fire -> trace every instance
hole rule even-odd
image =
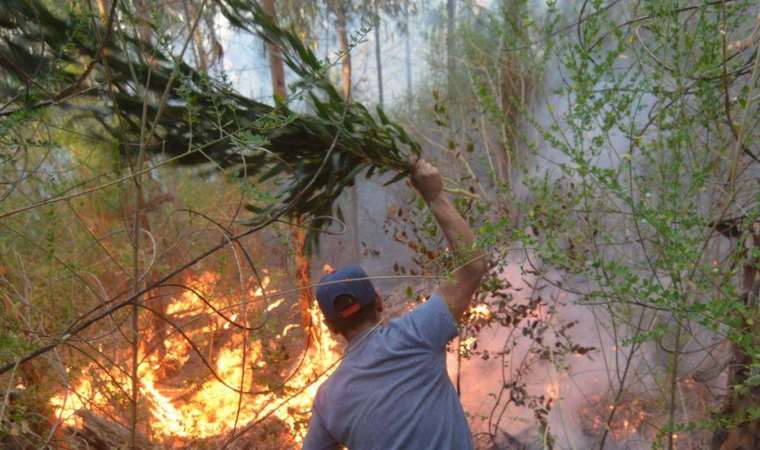
[[[554,382],[547,384],[545,388],[545,393],[547,397],[547,398],[554,399],[558,399],[560,395],[560,387],[559,383],[555,382]]]
[[[247,424],[270,415],[276,417],[286,425],[297,445],[302,441],[314,397],[319,387],[340,359],[336,344],[315,306],[310,312],[318,342],[299,357],[297,371],[280,389],[264,384],[261,376],[266,367],[263,342],[250,338],[244,343],[244,333],[213,312],[199,296],[188,290],[175,297],[167,308],[167,312],[176,322],[190,324],[202,313],[209,317],[201,328],[188,326],[187,335],[195,342],[219,340],[218,347],[206,357],[213,365],[218,379],[210,375],[208,370],[193,369],[193,379],[203,378],[202,382],[178,387],[171,379],[178,371],[198,363],[191,345],[180,333],[169,333],[164,340],[165,354],[147,348],[148,337],[142,340],[138,366],[140,403],[148,406],[147,432],[156,441],[169,444],[184,440],[210,438],[239,430]],[[48,402],[64,424],[82,428],[82,419],[76,412],[85,409],[117,416],[115,398],[130,396],[131,379],[126,368],[112,368],[108,374],[92,362],[70,381],[70,389],[53,396]],[[228,310],[240,300],[217,295],[213,290],[220,280],[219,274],[207,271],[188,283],[219,310]],[[270,281],[268,277],[262,280],[262,285],[247,292],[251,298],[263,296]],[[265,308],[268,313],[281,305],[285,299],[276,299]],[[238,312],[224,314],[233,322],[244,316]],[[285,336],[294,324],[288,324],[278,337]],[[242,400],[237,390],[243,391]]]
[[[591,397],[591,405],[580,408],[580,414],[586,423],[586,430],[594,435],[598,434],[608,426],[606,422],[613,409],[615,412],[614,416],[609,426],[609,431],[611,436],[618,441],[622,440],[642,432],[641,428],[648,416],[644,403],[639,398],[625,399],[621,400],[616,409],[613,404],[605,402],[598,396],[595,395]]]
[[[465,356],[470,352],[474,350],[477,343],[477,338],[474,336],[469,336],[461,341],[459,345],[459,351],[460,355]]]
[[[469,312],[470,316],[474,319],[481,319],[488,320],[491,316],[491,312],[489,306],[486,304],[481,303],[470,307]]]

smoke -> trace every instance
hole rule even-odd
[[[635,306],[614,309],[605,304],[583,304],[574,292],[587,292],[596,287],[588,280],[572,277],[558,269],[544,267],[543,279],[534,274],[534,265],[540,265],[541,256],[527,252],[509,252],[507,265],[498,275],[512,286],[513,303],[524,304],[537,294],[557,310],[543,319],[556,328],[567,322],[578,322],[567,333],[573,342],[595,349],[587,353],[571,355],[561,360],[538,359],[521,373],[521,363],[531,358],[531,339],[508,327],[493,326],[480,331],[477,337],[478,349],[490,356],[459,360],[455,351],[448,358],[449,375],[461,388],[461,398],[480,448],[547,448],[549,439],[528,407],[510,403],[499,397],[503,385],[525,379],[529,393],[553,398],[547,424],[556,449],[582,449],[598,447],[606,429],[605,449],[649,449],[665,422],[669,388],[665,385],[672,369],[675,339],[667,333],[659,340],[639,343],[629,338],[660,327],[674,327],[676,323],[669,313]],[[686,421],[705,413],[723,392],[718,386],[725,386],[726,358],[720,354],[726,344],[714,333],[692,323],[678,323],[688,329],[690,337],[679,352],[676,420]],[[550,63],[544,80],[543,93],[532,106],[530,112],[536,125],[526,130],[528,140],[536,144],[535,161],[521,178],[544,177],[554,181],[560,177],[560,164],[573,164],[570,158],[543,139],[541,131],[556,125],[571,143],[577,139],[565,118],[575,99],[572,95],[557,92],[567,83],[567,71],[561,59],[555,58]],[[600,168],[617,168],[630,145],[629,138],[620,129],[602,130],[601,123],[592,123],[584,132],[583,141],[589,142],[593,136],[605,135],[605,144],[591,163]],[[625,122],[640,126],[651,119],[648,114],[658,100],[651,95],[640,95],[638,109]],[[706,435],[673,433],[676,448],[699,447]],[[635,260],[645,259],[640,245],[635,242],[618,246],[614,251]],[[634,55],[622,54],[615,63],[615,71],[624,72],[633,64]],[[607,218],[610,229],[620,228],[620,241],[635,241],[619,223]],[[515,347],[504,361],[496,356],[511,344]],[[527,201],[532,194],[523,186],[516,196]],[[622,7],[615,7],[621,22],[629,15]],[[605,80],[592,88],[601,90],[610,87]],[[615,257],[605,251],[604,257]]]

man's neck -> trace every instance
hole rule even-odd
[[[354,329],[346,331],[343,336],[349,343],[353,341],[353,339],[359,336],[378,325],[378,323],[368,322]]]

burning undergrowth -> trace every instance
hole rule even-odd
[[[705,448],[709,441],[709,431],[684,426],[706,420],[719,402],[722,391],[710,388],[723,371],[705,351],[695,351],[686,355],[679,371],[676,404],[670,406],[668,356],[659,346],[652,344],[641,347],[631,356],[633,344],[621,342],[606,334],[604,313],[576,303],[574,297],[538,278],[532,266],[517,259],[502,267],[497,267],[491,275],[494,288],[483,295],[469,313],[469,320],[458,343],[454,343],[448,360],[450,375],[459,389],[479,449],[598,448],[600,441],[605,449],[645,449],[672,436],[675,449]],[[683,424],[677,429],[669,429],[667,410],[673,406],[674,423]]]
[[[672,430],[668,431],[666,418],[658,412],[667,407],[664,394],[656,388],[648,390],[609,390],[605,393],[590,395],[578,410],[583,434],[594,439],[606,434],[615,443],[623,444],[623,448],[633,448],[646,447],[648,444],[633,445],[637,443],[661,442],[670,431],[673,441],[673,449],[687,449],[704,448],[710,437],[709,433],[691,429]],[[681,400],[673,411],[678,422],[686,422],[691,418],[708,417],[712,408],[716,406],[718,399],[707,385],[690,377],[684,377],[678,381],[677,386]]]
[[[314,394],[339,359],[336,345],[315,307],[310,311],[312,323],[308,348],[303,350],[303,333],[296,332],[297,324],[289,323],[277,331],[271,328],[295,314],[287,310],[285,298],[270,297],[270,277],[248,281],[243,295],[225,293],[220,273],[204,272],[185,281],[186,289],[168,295],[165,305],[165,318],[173,326],[162,331],[143,321],[138,359],[140,432],[145,440],[167,448],[196,448],[207,445],[217,446],[235,441],[250,441],[253,436],[263,445],[269,438],[274,448],[286,441],[289,446],[297,446],[304,438]],[[117,429],[128,422],[131,395],[130,348],[96,345],[101,356],[77,371],[68,374],[69,386],[51,398],[49,404],[66,430],[78,436],[92,429],[93,420],[111,422]],[[301,351],[290,350],[296,340],[301,344]]]
[[[627,439],[641,431],[643,426],[651,419],[651,414],[647,412],[647,406],[641,398],[629,395],[619,399],[615,403],[614,399],[605,399],[595,394],[589,398],[589,402],[577,410],[584,424],[584,433],[593,436],[601,435],[605,430],[617,441]]]

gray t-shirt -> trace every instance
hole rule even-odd
[[[435,293],[430,300],[384,326],[354,339],[339,367],[319,389],[314,402],[309,430],[304,443],[304,450],[333,450],[341,443],[350,450],[422,450],[467,450],[473,448],[470,431],[462,407],[447,373],[445,349],[446,343],[459,333],[446,303]]]

